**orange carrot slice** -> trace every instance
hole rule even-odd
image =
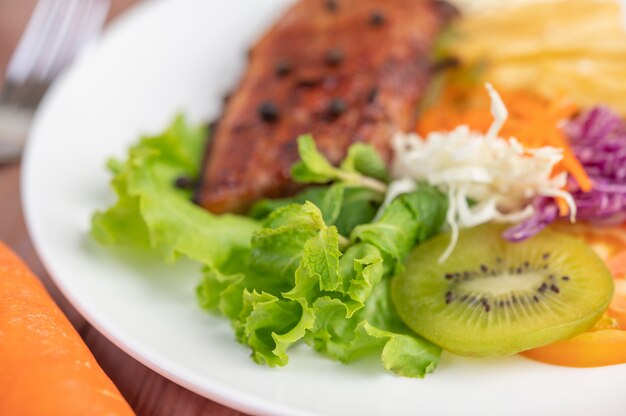
[[[134,414],[130,407],[101,368],[79,335],[48,294],[38,279],[10,249],[0,242],[0,415],[42,416],[105,415],[125,416]]]

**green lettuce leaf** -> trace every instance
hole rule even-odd
[[[216,216],[193,204],[189,191],[177,189],[172,185],[179,176],[197,177],[199,173],[203,142],[206,137],[205,129],[188,125],[182,117],[178,117],[163,134],[153,137],[146,137],[130,149],[128,158],[125,162],[113,161],[108,164],[113,175],[112,186],[118,197],[117,203],[106,211],[95,213],[92,219],[92,234],[96,240],[105,245],[119,245],[146,248],[159,253],[169,263],[182,255],[209,265],[218,264],[228,258],[232,250],[248,246],[253,232],[259,228],[259,224],[248,218],[231,215]]]
[[[322,213],[325,223],[329,225],[335,225],[341,235],[348,236],[357,225],[369,223],[374,218],[383,200],[383,195],[368,188],[362,187],[347,186],[341,183],[336,183],[328,186],[309,188],[292,197],[279,199],[265,199],[258,202],[253,206],[249,214],[252,218],[261,219],[265,218],[278,208],[295,203],[302,204],[308,201],[317,206]]]
[[[444,222],[447,209],[447,198],[441,192],[429,186],[420,186],[416,191],[399,196],[387,207],[379,220],[375,222],[361,225],[355,228],[351,236],[351,240],[365,242],[376,247],[389,259],[387,266],[393,266],[396,272],[400,270],[404,259],[415,245],[433,235],[440,229]]]
[[[303,340],[328,357],[348,362],[374,350],[378,353],[385,368],[403,376],[421,377],[434,369],[439,361],[440,349],[410,332],[397,316],[389,297],[389,280],[413,246],[438,231],[445,216],[446,198],[433,188],[423,187],[392,202],[377,221],[371,223],[383,198],[387,174],[384,164],[371,147],[364,145],[353,146],[340,167],[333,167],[316,148],[310,136],[299,139],[302,161],[294,167],[294,178],[305,182],[334,183],[329,186],[309,189],[293,198],[260,202],[252,211],[258,220],[232,215],[215,216],[192,203],[190,191],[178,189],[172,185],[181,176],[196,178],[199,172],[205,129],[191,127],[179,116],[164,134],[144,138],[130,149],[127,161],[110,161],[109,168],[113,174],[112,186],[118,197],[116,204],[107,210],[93,215],[92,234],[100,243],[141,247],[159,253],[167,262],[183,256],[203,263],[203,279],[197,289],[198,303],[205,309],[218,312],[230,319],[237,340],[249,347],[254,362],[271,366],[282,366],[288,362],[288,349]]]
[[[362,143],[354,143],[349,149],[348,154],[340,166],[341,169],[347,171],[362,174],[379,180],[385,182],[389,182],[389,176],[386,164],[374,147],[368,144]]]
[[[388,280],[377,286],[363,309],[351,316],[346,305],[339,300],[327,296],[318,299],[313,307],[316,318],[315,325],[307,334],[306,341],[316,350],[337,360],[348,363],[372,351],[379,351],[384,368],[397,374],[408,377],[423,377],[435,369],[440,359],[441,349],[411,332],[402,322],[397,315],[390,299]]]
[[[288,363],[287,350],[294,343],[304,340],[319,352],[345,363],[369,352],[377,350],[386,369],[405,376],[422,377],[436,367],[441,352],[439,348],[410,332],[397,316],[389,297],[388,283],[391,275],[398,266],[395,256],[385,256],[383,248],[403,258],[415,243],[435,233],[442,225],[444,216],[437,209],[445,209],[445,199],[434,189],[423,188],[389,204],[374,230],[365,232],[356,227],[352,244],[342,255],[337,227],[326,225],[321,211],[309,201],[301,205],[293,204],[278,208],[264,221],[263,228],[253,235],[248,264],[243,261],[244,255],[233,254],[234,260],[225,262],[222,270],[209,268],[198,291],[200,303],[207,308],[220,311],[231,319],[239,341],[249,346],[255,361],[273,366]],[[391,237],[382,248],[367,239],[385,231],[398,239],[394,242]],[[402,230],[402,238],[398,238],[399,219],[411,225]]]

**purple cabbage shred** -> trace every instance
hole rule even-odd
[[[592,182],[594,188],[589,192],[583,192],[576,181],[571,176],[568,180],[567,189],[573,196],[577,209],[576,219],[600,225],[615,225],[626,221],[626,121],[614,112],[604,107],[595,107],[566,122],[563,127],[564,132],[568,136],[572,149],[586,171]],[[558,219],[558,209],[553,199],[539,196],[533,203],[535,210],[534,216],[504,231],[503,238],[509,241],[518,242],[535,235],[548,225]]]

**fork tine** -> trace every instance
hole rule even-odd
[[[11,101],[23,107],[36,107],[46,90],[49,83],[85,43],[101,30],[107,15],[110,4],[110,0],[40,0],[32,20],[41,25],[29,32],[28,39],[23,44],[22,49],[32,53],[24,53],[16,59],[16,63],[13,68],[14,72],[10,79],[8,75],[6,80],[11,80],[20,87],[13,88],[9,97],[6,93],[1,101]],[[47,12],[46,18],[41,22],[41,16]]]
[[[28,23],[25,31],[19,42],[7,68],[6,79],[16,83],[22,83],[31,76],[34,62],[47,37],[52,21],[58,10],[58,3],[56,1],[44,0],[39,0],[36,5],[31,18]]]
[[[72,20],[72,25],[71,36],[68,36],[64,46],[60,48],[51,64],[49,69],[51,76],[55,76],[75,54],[75,52],[81,49],[85,44],[93,39],[95,35],[99,33],[104,24],[108,11],[110,5],[110,1],[96,0],[83,0],[79,2],[79,7],[76,11],[75,17]]]
[[[71,35],[71,30],[73,22],[80,7],[80,0],[57,0],[61,10],[61,15],[56,19],[54,29],[51,34],[46,43],[46,47],[41,52],[35,70],[36,79],[48,79],[50,76],[50,68],[58,53],[64,47],[68,33]]]

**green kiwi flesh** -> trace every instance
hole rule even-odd
[[[415,332],[450,352],[466,356],[497,356],[513,354],[571,337],[592,327],[601,317],[611,301],[614,289],[612,276],[603,262],[591,248],[576,239],[561,233],[546,230],[523,242],[510,244],[501,237],[503,227],[499,225],[484,225],[461,231],[458,242],[451,256],[442,265],[437,261],[449,243],[450,234],[442,234],[418,246],[409,257],[405,270],[393,279],[392,286],[392,298],[402,320]]]

